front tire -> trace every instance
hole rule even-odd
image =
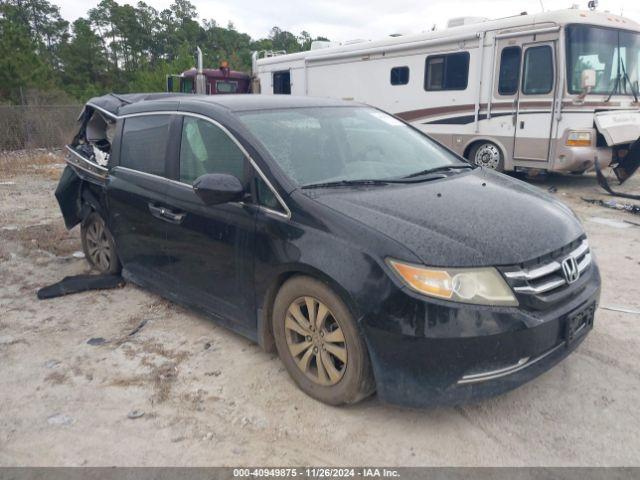
[[[375,388],[371,366],[365,343],[357,328],[356,323],[347,306],[326,284],[308,277],[294,277],[282,286],[275,300],[273,312],[273,329],[276,346],[280,357],[295,383],[308,395],[322,402],[332,405],[354,404],[372,394]]]
[[[504,157],[499,147],[491,142],[479,142],[473,146],[469,152],[468,160],[477,165],[483,167],[501,172],[504,171]]]
[[[85,257],[89,264],[105,274],[118,274],[121,270],[121,265],[116,252],[115,243],[111,234],[104,220],[98,213],[94,211],[84,220],[81,226],[81,238],[82,246]]]

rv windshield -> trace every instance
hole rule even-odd
[[[571,25],[566,28],[567,50],[567,60],[568,88],[570,93],[575,94],[582,93],[581,81],[582,71],[592,68],[596,73],[596,86],[591,89],[590,93],[607,95],[614,94],[632,95],[634,91],[638,94],[638,71],[640,59],[640,32],[636,32],[584,25]]]
[[[316,107],[258,111],[240,113],[239,118],[266,148],[285,173],[298,184],[303,186],[323,184],[329,182],[347,182],[385,180],[401,180],[407,177],[414,179],[434,168],[439,169],[469,167],[469,165],[427,137],[393,117],[377,110],[365,107]]]

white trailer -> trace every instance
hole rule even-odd
[[[629,19],[608,13],[571,9],[530,15],[526,14],[495,20],[457,18],[446,30],[403,36],[393,36],[377,41],[317,44],[309,51],[291,54],[276,53],[254,54],[253,73],[261,94],[292,94],[349,99],[370,104],[400,117],[460,154],[481,165],[506,171],[533,169],[570,172],[582,172],[593,167],[594,163],[605,166],[623,157],[640,134],[638,91],[640,56],[640,25]]]

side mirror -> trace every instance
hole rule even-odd
[[[240,181],[235,176],[227,174],[206,174],[199,177],[194,181],[193,186],[194,191],[203,202],[207,205],[215,205],[239,200],[243,197],[244,189]]]
[[[581,74],[581,87],[583,92],[587,92],[596,86],[596,71],[593,69],[584,69]]]

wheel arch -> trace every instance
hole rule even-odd
[[[83,223],[93,210],[98,213],[106,223],[107,219],[106,213],[99,199],[86,182],[84,182],[81,188],[80,199],[81,203],[80,208],[80,216]]]
[[[306,276],[322,282],[328,285],[339,297],[345,304],[352,314],[357,318],[356,312],[357,310],[354,302],[347,290],[329,275],[316,267],[306,264],[287,265],[273,277],[263,295],[262,301],[258,302],[257,317],[257,335],[259,345],[267,352],[272,353],[276,351],[272,320],[274,303],[277,295],[284,283],[297,276]]]
[[[493,137],[485,136],[480,137],[475,137],[469,140],[465,145],[463,151],[463,157],[469,160],[469,156],[472,149],[475,145],[488,142],[494,144],[499,149],[502,154],[506,170],[507,160],[510,164],[510,158],[507,154],[507,150],[504,144],[500,141]]]

